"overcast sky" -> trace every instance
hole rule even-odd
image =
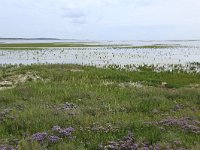
[[[200,39],[200,0],[0,0],[0,37],[50,37],[74,39],[108,40],[159,40],[196,39]]]

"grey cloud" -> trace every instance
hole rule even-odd
[[[63,10],[63,12],[62,17],[68,19],[69,19],[70,22],[74,24],[86,24],[88,15],[87,14],[84,10],[72,8],[67,8]]]
[[[86,18],[75,18],[70,21],[74,24],[86,24],[87,22]]]
[[[81,18],[86,17],[86,13],[85,12],[81,10],[73,9],[67,8],[69,9],[65,9],[64,11],[64,15],[63,13],[62,17],[73,18]]]

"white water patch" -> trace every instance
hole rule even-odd
[[[98,47],[94,48],[80,48],[43,48],[40,50],[0,50],[0,64],[41,64],[45,63],[52,64],[58,63],[59,64],[73,64],[88,65],[97,66],[120,65],[120,66],[127,65],[141,65],[143,64],[152,65],[179,64],[184,65],[188,63],[195,62],[200,62],[200,48],[196,47],[189,47],[167,48],[120,48]]]

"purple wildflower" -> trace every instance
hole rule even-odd
[[[103,146],[98,147],[101,149],[109,149],[114,150],[119,149],[130,150],[128,149],[132,150],[136,150],[138,147],[138,145],[133,141],[135,141],[134,138],[133,134],[129,132],[129,134],[121,139],[121,140],[116,141],[112,141],[108,143],[108,145],[101,147]]]
[[[60,141],[62,139],[57,136],[52,135],[54,136],[49,136],[48,139],[49,142],[52,143],[56,143]]]
[[[70,127],[70,128],[63,129],[59,131],[60,134],[64,136],[70,137],[72,133],[74,130],[74,129]]]
[[[180,119],[175,118],[165,119],[158,122],[150,122],[146,124],[149,124],[162,125],[166,127],[172,126],[176,126],[180,128],[185,131],[188,131],[198,134],[200,133],[200,122],[198,120],[194,120],[193,118],[188,117],[184,117],[182,118],[178,118]],[[161,129],[164,130],[163,126]]]
[[[161,148],[159,144],[156,144],[155,147],[156,150],[161,150]]]
[[[39,132],[32,135],[32,140],[33,140],[37,141],[42,142],[47,138],[48,134],[45,132]]]
[[[67,128],[62,128],[59,126],[55,126],[51,129],[56,132],[57,132],[62,136],[66,137],[71,138],[72,132],[76,131],[75,130],[75,129],[71,127]]]
[[[74,128],[71,127],[63,129],[67,132],[74,132],[76,130]]]
[[[13,146],[9,145],[0,145],[0,150],[16,150]]]
[[[66,132],[65,130],[62,130],[58,132],[63,136],[64,136],[68,137],[71,136],[71,132]]]

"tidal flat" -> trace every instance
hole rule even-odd
[[[89,149],[87,150],[100,149],[125,149],[129,150],[136,149],[189,149],[198,150],[200,146],[200,74],[175,71],[167,71],[155,72],[152,68],[144,67],[140,67],[135,71],[120,70],[115,68],[100,68],[76,65],[59,64],[43,65],[34,64],[32,65],[20,65],[22,66],[9,65],[5,67],[0,67],[0,148],[3,149],[36,150],[62,150],[64,149],[77,150]]]
[[[110,66],[119,66],[119,68],[126,68],[128,65],[130,69],[134,69],[135,67],[147,65],[150,66],[164,67],[170,71],[172,65],[182,65],[184,70],[186,70],[192,66],[189,64],[199,64],[200,56],[199,46],[185,46],[183,42],[183,44],[175,44],[163,43],[159,44],[153,43],[149,43],[152,45],[144,45],[132,46],[131,43],[121,43],[117,44],[111,43],[89,43],[91,44],[83,43],[39,43],[21,44],[15,43],[17,44],[0,44],[0,65],[12,65],[29,64],[27,65],[36,64],[74,64],[92,66],[98,67],[102,67],[106,68]],[[196,67],[196,71],[200,71],[200,67]],[[45,46],[47,47],[40,47]]]

